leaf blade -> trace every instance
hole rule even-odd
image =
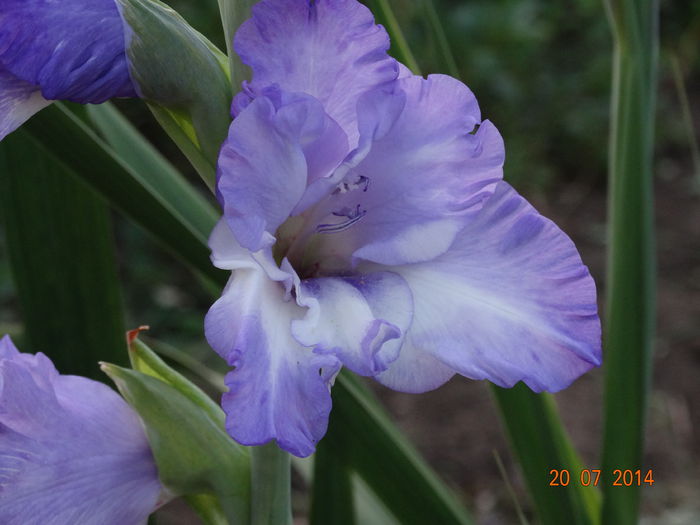
[[[5,225],[9,255],[24,320],[27,343],[25,351],[43,352],[49,355],[61,372],[102,379],[97,364],[99,360],[108,359],[123,363],[126,357],[123,348],[124,323],[121,293],[119,288],[110,220],[105,202],[62,166],[22,129],[4,139],[0,146],[0,200]]]

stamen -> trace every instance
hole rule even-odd
[[[367,211],[361,209],[359,203],[354,210],[346,207],[337,212],[333,212],[332,215],[339,217],[347,217],[349,220],[336,224],[321,224],[317,226],[316,231],[318,233],[336,233],[344,231],[362,219],[366,215]]]
[[[361,175],[355,180],[357,181],[351,183],[345,182],[340,183],[336,189],[332,193],[332,195],[344,194],[361,188],[364,193],[368,190],[370,179],[362,175]]]

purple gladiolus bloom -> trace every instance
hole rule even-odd
[[[136,97],[136,90],[131,81],[125,49],[124,25],[114,0],[0,0],[0,139],[17,128],[31,116],[54,100],[66,100],[82,103],[101,103],[113,97]]]
[[[82,524],[89,525],[134,525],[143,523],[155,509],[161,488],[153,458],[141,423],[134,411],[114,392],[105,385],[85,378],[59,374],[46,356],[40,353],[35,355],[19,353],[7,335],[0,340],[0,523],[7,525],[41,524],[46,525]]]
[[[536,391],[558,391],[601,362],[600,331],[594,282],[570,239],[502,180],[504,145],[494,125],[481,117],[476,98],[464,84],[445,75],[415,76],[386,54],[390,39],[365,6],[354,0],[262,0],[236,34],[235,49],[254,74],[233,103],[234,122],[220,153],[217,188],[224,215],[209,239],[215,266],[234,271],[226,289],[206,317],[206,335],[211,345],[234,369],[226,377],[229,392],[222,399],[229,433],[242,444],[257,445],[272,440],[294,455],[308,456],[325,431],[331,406],[330,386],[341,365],[399,391],[422,392],[436,388],[457,374],[510,387],[520,380]]]

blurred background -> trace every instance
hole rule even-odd
[[[394,9],[423,73],[457,73],[478,97],[484,117],[494,122],[506,140],[506,179],[573,238],[596,280],[602,298],[605,287],[606,227],[606,174],[612,39],[601,0],[433,0],[433,6],[443,25],[455,62],[445,60],[441,42],[430,37],[428,8],[423,0],[391,0]],[[644,524],[700,524],[700,345],[700,159],[697,135],[700,125],[700,2],[689,0],[662,0],[660,76],[657,116],[655,173],[658,276],[658,325],[645,468],[653,468],[655,484],[643,491]],[[530,504],[511,454],[490,391],[484,384],[457,377],[437,391],[418,396],[373,387],[400,426],[437,471],[471,509],[479,524],[517,523],[516,503],[530,516]],[[190,272],[134,225],[113,212],[113,224],[128,327],[149,323],[155,336],[216,367],[217,359],[203,341],[202,319],[211,301]],[[556,397],[563,418],[588,468],[598,468],[601,430],[602,374],[597,369]],[[8,332],[22,342],[22,313],[13,285],[4,236],[0,234],[0,333]],[[174,145],[165,138],[144,106],[136,101],[118,101],[119,108],[206,194],[206,190]],[[215,0],[172,0],[168,3],[221,48],[225,48]],[[298,480],[297,511],[303,516],[306,504],[303,482]],[[506,475],[516,491],[510,496],[494,456],[502,458]],[[173,522],[164,512],[161,523]],[[19,346],[26,351],[43,350]],[[182,516],[180,522],[193,523]]]

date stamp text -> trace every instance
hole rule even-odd
[[[602,482],[605,475],[601,469],[584,469],[579,472],[571,472],[566,469],[551,469],[549,472],[550,479],[549,486],[557,487],[560,486],[567,486],[573,483],[577,483],[583,486],[597,486]],[[645,470],[639,469],[634,470],[630,469],[614,469],[611,474],[611,478],[606,478],[604,482],[612,482],[612,486],[640,486],[644,485],[653,486],[654,482],[653,471],[652,469]]]

